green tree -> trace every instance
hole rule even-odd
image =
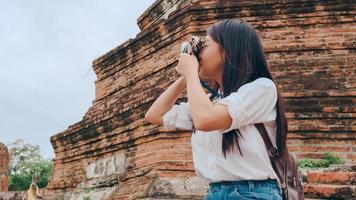
[[[10,155],[9,178],[9,191],[20,191],[27,190],[31,183],[32,177],[35,177],[37,181],[36,182],[39,188],[43,188],[47,186],[49,176],[50,177],[53,166],[52,161],[48,159],[44,159],[41,155],[39,146],[26,143],[22,139],[18,139],[9,145],[8,144]]]

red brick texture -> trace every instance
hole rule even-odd
[[[0,192],[7,192],[8,190],[8,179],[9,161],[9,153],[7,147],[2,143],[0,143]]]
[[[177,62],[177,53],[181,43],[193,34],[204,34],[209,25],[226,18],[242,18],[251,24],[257,31],[261,38],[270,69],[286,102],[289,131],[289,148],[299,157],[319,158],[325,152],[332,152],[352,163],[356,161],[355,146],[356,81],[355,76],[356,50],[356,6],[350,1],[323,1],[295,0],[277,1],[273,0],[261,1],[228,1],[210,0],[206,1],[190,0],[176,2],[165,0],[158,0],[139,17],[138,24],[142,32],[93,61],[92,66],[97,76],[95,83],[95,98],[92,105],[80,121],[70,126],[64,131],[52,136],[51,141],[56,155],[53,175],[47,190],[57,195],[73,195],[76,190],[85,197],[84,188],[95,188],[87,194],[93,196],[97,194],[106,195],[108,199],[128,199],[158,197],[175,199],[190,198],[202,198],[206,191],[206,185],[202,184],[196,178],[192,161],[190,141],[191,133],[174,130],[168,130],[149,123],[144,120],[144,114],[153,102],[178,76],[174,67]],[[339,174],[342,179],[348,179],[353,174]],[[324,180],[322,176],[313,178],[312,174],[309,180]]]
[[[356,199],[356,165],[354,164],[352,165],[347,165],[340,167],[332,167],[325,170],[321,170],[309,171],[307,175],[306,182],[304,186],[305,193],[307,197],[312,198],[342,199]]]

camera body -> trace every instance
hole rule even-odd
[[[200,63],[200,53],[202,49],[203,49],[205,45],[205,41],[201,38],[197,36],[193,35],[189,42],[183,42],[180,49],[180,52],[183,53],[193,54],[197,59]],[[223,97],[222,96],[222,95],[218,93],[219,92],[215,89],[211,88],[208,84],[201,80],[200,81],[203,87],[207,89],[213,96],[212,96],[213,98],[217,96]]]
[[[202,38],[201,38],[197,36],[192,36],[191,40],[188,42],[183,42],[180,49],[180,52],[183,53],[193,54],[198,60],[199,62],[200,60],[200,55],[199,57],[200,52],[203,48],[205,45],[205,43]]]

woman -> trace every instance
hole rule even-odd
[[[283,199],[277,176],[273,169],[263,140],[254,124],[262,122],[272,140],[274,146],[278,148],[280,155],[286,151],[286,143],[287,125],[281,98],[268,67],[259,36],[253,28],[243,20],[227,19],[216,23],[208,28],[205,45],[200,54],[200,63],[195,56],[184,53],[180,53],[178,64],[176,68],[181,77],[163,92],[146,113],[145,119],[151,122],[162,126],[193,130],[191,139],[193,158],[196,174],[201,177],[206,178],[209,182],[209,190],[204,199]],[[219,92],[221,96],[214,99],[206,95],[200,82],[200,78],[215,80],[218,84]],[[186,89],[189,102],[183,102],[178,105],[174,104],[179,96]]]

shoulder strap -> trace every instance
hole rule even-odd
[[[280,157],[280,156],[277,149],[273,146],[270,138],[263,123],[257,123],[259,124],[255,124],[255,125],[263,139],[268,151],[268,152],[271,162],[273,168],[280,180],[282,185],[282,189],[286,187],[285,182],[285,171],[286,173],[285,166],[285,159]]]
[[[278,151],[273,145],[269,136],[263,123],[257,123],[255,125],[263,139],[265,144],[267,148],[268,153],[270,157],[272,160],[278,157],[279,157]]]

